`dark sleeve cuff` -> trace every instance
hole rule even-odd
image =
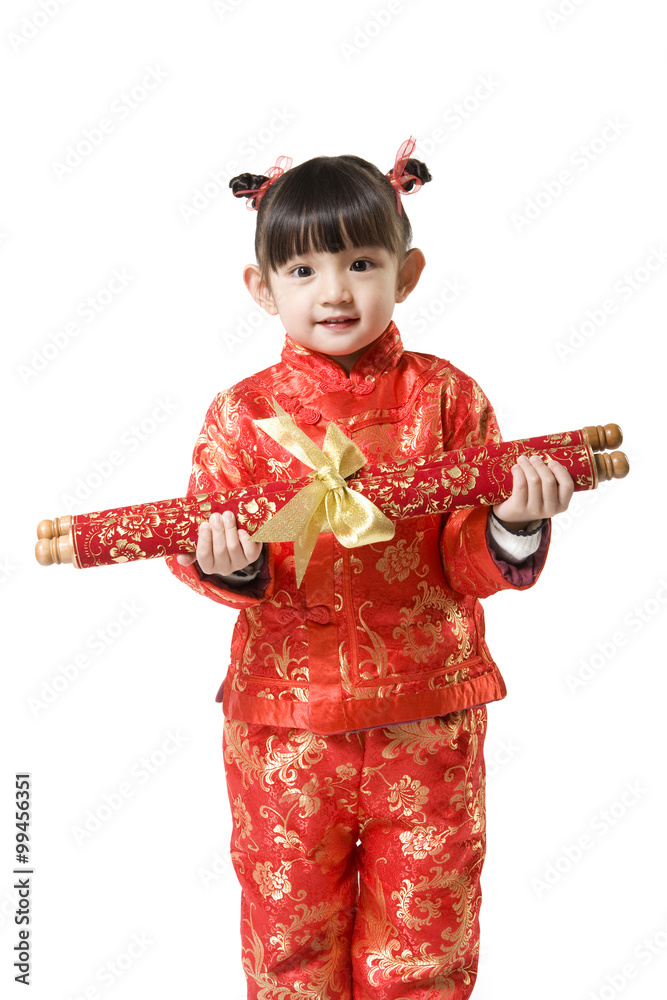
[[[546,522],[546,519],[542,519],[538,521],[530,522],[528,528],[514,531],[502,522],[495,514],[492,507],[490,509],[490,515],[496,523],[502,526],[506,530],[517,536],[530,536],[535,534],[540,531]],[[531,529],[530,525],[534,525]]]
[[[506,581],[515,587],[527,587],[533,583],[543,568],[549,544],[551,531],[551,523],[549,519],[535,531],[543,530],[542,536],[538,549],[530,556],[518,564],[512,564],[508,562],[495,552],[492,546],[489,546],[489,552],[491,557]],[[523,531],[517,534],[530,534],[536,533]]]
[[[264,544],[257,573],[258,574],[245,581],[242,576],[223,577],[216,574],[205,574],[196,560],[193,564],[200,578],[224,590],[231,590],[236,594],[257,599],[263,598],[271,578],[268,557],[268,546]]]

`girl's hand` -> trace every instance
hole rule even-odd
[[[568,471],[559,463],[553,460],[546,464],[537,456],[528,457],[522,454],[513,468],[513,488],[511,496],[501,503],[493,506],[493,510],[497,518],[510,530],[516,531],[521,530],[532,521],[551,517],[566,510],[574,493],[574,482]]]
[[[178,555],[177,560],[182,566],[191,565],[196,559],[204,574],[228,576],[254,562],[259,556],[262,550],[262,544],[251,540],[247,532],[237,528],[234,514],[230,511],[226,511],[221,515],[217,513],[212,514],[208,522],[201,522],[199,529],[196,553]]]

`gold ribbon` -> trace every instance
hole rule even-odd
[[[294,541],[296,580],[300,586],[319,534],[323,531],[332,531],[340,544],[347,548],[391,540],[395,530],[392,521],[364,496],[348,487],[344,480],[366,464],[365,456],[353,441],[345,435],[333,421],[328,424],[322,450],[294,423],[286,412],[273,400],[276,417],[254,421],[257,425],[301,462],[315,471],[311,481],[251,536],[255,542]]]

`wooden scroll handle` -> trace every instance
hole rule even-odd
[[[617,424],[609,423],[611,424],[584,427],[582,432],[585,439],[593,452],[597,452],[604,451],[611,448],[617,448],[622,444],[623,438],[621,429]],[[612,478],[623,478],[623,476],[615,476]]]
[[[43,566],[49,566],[54,564],[69,563],[73,563],[72,545],[69,534],[52,537],[41,537],[35,547],[35,555],[39,564]],[[41,522],[40,526],[45,523]]]
[[[37,537],[40,539],[50,539],[69,534],[72,526],[72,515],[65,515],[51,520],[46,519],[41,521],[38,525],[37,530]]]
[[[37,531],[38,542],[35,547],[35,555],[39,564],[43,566],[73,562],[71,541],[69,535],[72,525],[72,515],[66,515],[52,520],[45,519],[38,524]]]
[[[604,452],[594,455],[599,482],[604,482],[613,479],[621,479],[627,476],[630,468],[627,456],[623,452],[617,451],[610,453]]]

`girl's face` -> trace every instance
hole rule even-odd
[[[348,374],[357,358],[383,333],[391,320],[395,304],[404,300],[416,284],[424,264],[423,254],[417,248],[409,251],[400,270],[396,257],[382,247],[348,248],[338,253],[318,252],[305,254],[294,258],[276,272],[271,272],[270,287],[262,280],[257,267],[251,264],[243,274],[252,296],[271,314],[279,315],[289,336],[300,345],[328,356],[340,364]]]

